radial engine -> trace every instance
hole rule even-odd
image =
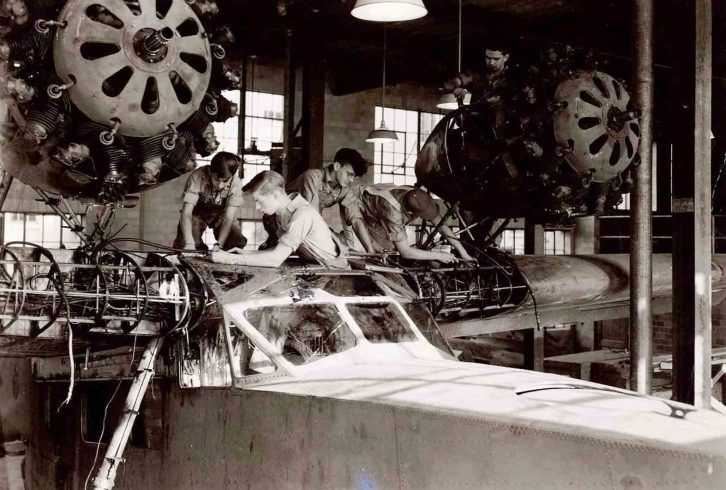
[[[572,49],[549,49],[540,60],[519,73],[510,72],[506,90],[496,95],[495,102],[462,107],[446,116],[435,128],[423,147],[415,166],[418,182],[442,198],[479,218],[508,218],[527,217],[538,223],[568,225],[576,216],[599,215],[621,202],[621,196],[632,188],[631,168],[638,164],[637,153],[640,136],[638,112],[631,104],[630,97],[622,82],[595,68],[594,63],[577,61]]]
[[[222,97],[222,91],[240,87],[240,74],[225,63],[225,47],[235,41],[232,32],[220,22],[215,0],[7,0],[0,4],[0,57],[5,67],[0,80],[0,159],[5,170],[22,182],[45,191],[68,197],[86,198],[103,203],[118,203],[129,193],[141,191],[195,169],[195,155],[208,156],[219,146],[212,124],[237,115],[238,105]]]

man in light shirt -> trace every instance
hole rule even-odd
[[[275,216],[278,243],[274,248],[258,251],[248,251],[237,249],[226,252],[218,250],[211,253],[212,262],[246,266],[279,267],[293,252],[306,262],[319,264],[334,268],[347,269],[349,266],[344,254],[344,246],[336,239],[319,213],[306,199],[295,193],[288,195],[285,191],[284,178],[274,171],[263,171],[255,176],[242,190],[253,199],[258,209],[266,214]]]

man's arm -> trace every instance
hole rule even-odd
[[[238,212],[239,207],[232,206],[228,206],[225,210],[225,214],[223,220],[217,240],[221,247],[223,247],[228,237],[233,224]]]
[[[192,231],[192,213],[195,205],[188,202],[184,202],[182,208],[180,217],[183,239],[184,239],[183,248],[187,250],[195,250],[196,246]]]
[[[352,227],[356,235],[367,253],[375,253],[376,251],[366,225],[362,218],[355,218],[352,223]]]
[[[471,260],[475,260],[470,256],[461,243],[455,236],[455,235],[449,226],[444,224],[440,226],[440,232],[454,249],[456,250],[460,258],[467,261]]]
[[[341,233],[343,242],[349,249],[354,250],[355,244],[354,235],[354,231],[353,227],[346,222],[346,218],[343,206],[339,204],[338,208],[339,208],[340,217],[342,225],[342,229]]]
[[[463,97],[465,92],[465,88],[470,86],[473,82],[474,78],[471,72],[467,72],[460,73],[453,77],[447,80],[443,84],[443,88],[448,91],[453,93],[457,97]]]
[[[246,253],[231,253],[219,250],[211,253],[212,262],[224,264],[244,266],[278,267],[291,255],[293,251],[289,246],[282,244],[278,244],[274,249],[259,251],[243,251]]]
[[[430,251],[413,248],[405,241],[396,241],[394,244],[401,257],[407,259],[414,260],[439,261],[445,263],[451,263],[456,261],[456,259],[452,254],[445,252]]]

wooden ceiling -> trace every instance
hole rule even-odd
[[[239,58],[247,54],[257,55],[258,63],[281,62],[285,56],[286,32],[293,32],[293,48],[298,55],[322,56],[325,60],[328,80],[332,93],[339,95],[379,87],[383,27],[379,24],[358,20],[349,14],[356,0],[218,0],[238,36],[240,49],[232,55]],[[463,0],[463,67],[476,68],[481,67],[481,49],[491,39],[504,41],[514,47],[514,52],[533,54],[549,43],[565,43],[574,47],[594,50],[605,63],[609,72],[627,80],[631,67],[632,0]],[[417,20],[390,24],[388,28],[388,67],[390,82],[407,82],[434,87],[456,70],[458,0],[424,0],[429,15]],[[673,65],[674,34],[684,28],[683,4],[692,0],[655,0],[655,38],[656,78],[666,79]],[[726,39],[720,26],[726,25],[726,2],[714,2],[714,48],[715,103],[721,100],[721,86],[726,87]]]

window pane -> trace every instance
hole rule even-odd
[[[555,239],[553,231],[544,231],[544,253],[552,255],[555,254]]]
[[[42,223],[43,225],[42,215],[32,214],[26,214],[25,218],[25,239],[26,241],[40,244],[42,241]]]
[[[47,215],[43,215],[43,238],[41,245],[48,248],[59,248],[61,241],[61,221],[59,216],[46,214]]]
[[[398,141],[390,144],[376,144],[374,156],[374,183],[395,183],[401,185],[412,185],[416,183],[415,170],[415,163],[419,149],[419,141],[423,142],[430,131],[433,121],[439,121],[442,116],[438,114],[390,108],[385,108],[385,119],[388,127],[397,133]],[[374,124],[378,126],[382,109],[379,105],[375,109],[376,114]],[[419,118],[422,122],[419,128]],[[423,133],[424,128],[427,132]]]
[[[355,346],[357,339],[340,317],[334,306],[322,304],[296,304],[265,307],[250,309],[245,312],[246,319],[263,335],[267,338],[284,358],[293,364],[298,365],[306,364],[330,355],[344,351]]]
[[[417,338],[404,318],[393,304],[387,303],[382,304],[348,304],[347,307],[361,329],[365,337],[369,342],[376,343],[383,343],[416,341]]]
[[[273,142],[282,143],[282,124],[284,99],[282,95],[248,91],[245,95],[246,104],[244,146],[248,149],[252,143],[252,138],[256,139],[257,148],[262,151],[269,151]],[[216,136],[220,143],[218,151],[227,151],[238,154],[239,125],[238,117],[233,117],[222,123],[213,123],[215,130]],[[234,103],[239,103],[240,90],[224,91],[222,95]],[[269,169],[269,163],[260,167],[253,167],[251,172],[246,172],[246,182],[261,170]],[[198,157],[198,166],[207,165],[215,154],[203,159]]]
[[[3,213],[4,221],[4,227],[3,231],[4,243],[8,243],[14,241],[22,241],[24,238],[24,213]]]

